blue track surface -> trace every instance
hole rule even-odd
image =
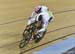
[[[56,43],[56,44],[43,49],[39,51],[33,52],[33,54],[61,54],[66,51],[74,47],[75,47],[75,38],[72,37],[72,38],[67,39],[59,43]]]

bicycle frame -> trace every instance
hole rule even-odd
[[[30,25],[26,27],[25,31],[26,31],[32,34],[32,36],[34,36],[37,30],[37,28],[36,23],[34,23],[30,24]],[[23,36],[25,36],[24,32],[23,31]]]

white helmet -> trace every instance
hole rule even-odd
[[[39,6],[35,7],[34,11],[36,12],[34,13],[38,13],[41,12],[42,6]]]
[[[39,6],[41,5],[38,6],[33,10],[37,13],[44,12],[48,11],[48,7],[44,6]]]
[[[49,10],[47,6],[42,6],[41,12],[42,11],[43,12],[47,12]]]

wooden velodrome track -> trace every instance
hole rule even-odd
[[[63,40],[67,38],[68,38],[68,37],[64,38],[65,36],[69,36],[70,39],[70,37],[74,36],[75,30],[75,0],[0,0],[0,54],[19,54],[20,52],[24,52],[24,54],[30,54],[35,51],[39,50],[51,45]],[[19,43],[19,42],[22,38],[22,33],[25,28],[27,21],[27,19],[30,15],[32,11],[35,6],[36,6],[40,4],[41,5],[45,5],[49,7],[49,8],[54,14],[55,18],[53,22],[49,25],[47,34],[45,36],[40,42],[36,44],[32,42],[30,43],[29,44],[26,48],[22,49],[21,49],[18,47]]]

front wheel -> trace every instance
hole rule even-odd
[[[23,38],[20,43],[19,46],[21,48],[25,47],[29,42],[32,36],[32,34],[28,32],[26,32],[23,36]],[[24,30],[24,32],[25,32],[25,31]]]

